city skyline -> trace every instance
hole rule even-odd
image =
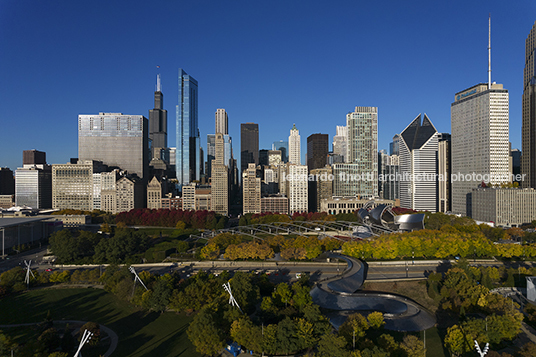
[[[232,4],[213,2],[208,8],[201,4],[135,3],[127,12],[121,6],[98,1],[89,5],[62,1],[52,4],[7,1],[0,13],[0,28],[11,35],[1,37],[0,72],[0,114],[3,137],[0,144],[0,167],[22,167],[21,151],[33,149],[47,152],[49,164],[61,164],[77,156],[77,115],[104,112],[118,112],[147,116],[153,105],[156,74],[161,73],[162,92],[167,99],[164,109],[173,112],[177,96],[177,69],[182,68],[199,82],[199,122],[201,145],[206,150],[206,135],[214,132],[214,111],[224,107],[231,117],[229,135],[239,139],[239,124],[252,121],[259,124],[259,149],[270,149],[272,142],[285,139],[294,122],[304,137],[318,132],[328,134],[331,142],[337,125],[344,125],[346,114],[356,106],[378,106],[378,149],[387,149],[393,135],[401,132],[417,111],[423,111],[432,117],[439,132],[450,132],[450,105],[454,93],[487,80],[487,32],[488,12],[492,18],[492,80],[503,84],[510,91],[510,138],[513,148],[521,148],[521,102],[525,40],[533,24],[536,4],[527,0],[508,5],[495,0],[482,5],[457,2],[439,5],[417,0],[409,5],[393,1],[382,4],[360,4],[345,2],[327,5],[321,1],[255,3],[238,1]],[[157,28],[135,28],[125,25],[146,16],[162,17]],[[176,143],[174,121],[168,120],[168,143]],[[177,13],[189,14],[179,25],[171,21]],[[78,25],[82,17],[100,25],[95,27]],[[175,37],[187,29],[192,29],[190,38]],[[155,54],[147,50],[154,45],[165,50]],[[305,146],[302,142],[301,159],[305,163]],[[330,74],[323,77],[317,75],[319,69]],[[355,14],[365,14],[366,18],[355,20]],[[225,18],[223,27],[215,19]],[[241,145],[237,139],[235,150]]]

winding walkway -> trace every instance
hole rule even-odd
[[[110,346],[103,356],[108,357],[114,352],[117,347],[118,343],[118,335],[114,331],[107,327],[99,323],[100,330],[107,334],[110,339]],[[0,325],[0,328],[6,328],[24,326],[28,326],[37,325],[43,322],[36,322],[34,323],[11,324],[9,325]],[[84,325],[88,321],[68,320],[58,320],[53,322],[61,323],[76,324]]]
[[[359,292],[365,280],[365,267],[359,260],[338,254],[331,254],[330,257],[345,260],[349,265],[342,275],[317,283],[310,293],[315,303],[324,308],[336,310],[328,315],[332,324],[337,328],[345,321],[346,317],[355,311],[379,311],[384,313],[385,328],[390,330],[403,331],[420,331],[435,326],[436,320],[434,316],[417,303],[408,298],[394,294],[379,292]]]

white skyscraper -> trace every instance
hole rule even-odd
[[[289,163],[295,164],[297,165],[301,165],[300,142],[300,137],[299,132],[295,125],[295,123],[290,131],[289,142]]]
[[[455,100],[451,105],[451,115],[452,181],[452,212],[471,216],[470,196],[468,196],[473,188],[477,188],[482,181],[489,182],[496,184],[510,181],[509,168],[509,98],[508,91],[500,84],[492,83],[488,89],[488,84],[479,84],[455,94]]]
[[[343,162],[345,162],[345,160],[347,148],[348,130],[346,126],[336,126],[336,134],[333,138],[333,154],[339,155],[343,157]]]
[[[424,210],[436,212],[437,208],[437,164],[438,142],[438,135],[437,131],[430,120],[425,114],[421,122],[421,114],[419,114],[404,130],[400,135],[399,148],[400,155],[399,160],[399,171],[401,176],[400,187],[400,203],[401,207],[417,210]]]
[[[308,211],[308,182],[307,178],[308,170],[307,166],[303,165],[294,165],[290,164],[288,168],[288,179],[286,183],[288,188],[287,191],[289,199],[289,213],[292,214],[296,212],[302,213]]]
[[[345,163],[358,165],[356,174],[361,176],[365,175],[367,179],[356,182],[359,187],[357,194],[366,197],[378,197],[378,132],[377,128],[378,120],[378,107],[356,107],[354,112],[348,113],[346,117],[348,138],[347,141],[347,153],[345,159]]]
[[[228,135],[228,116],[225,110],[226,109],[217,109],[217,110],[215,114],[215,134],[220,133],[226,135]]]

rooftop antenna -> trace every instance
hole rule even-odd
[[[241,313],[243,313],[240,307],[232,294],[232,293],[229,281],[225,285],[225,282],[223,285],[224,289],[228,292],[230,296],[229,303],[230,304],[237,307]]]
[[[161,81],[160,74],[157,74],[157,81],[156,90],[157,92],[161,92]]]
[[[148,289],[143,282],[139,277],[133,266],[130,266],[129,269],[130,272],[134,274],[135,278],[134,280],[133,293],[134,295],[136,281],[139,281],[146,290],[148,290]]]
[[[488,89],[491,89],[491,16],[489,13],[489,25],[488,44]]]
[[[31,259],[28,263],[25,259],[24,262],[26,266],[26,273],[25,282],[29,289],[30,274],[32,275],[35,280],[35,276],[33,273],[31,269]]]

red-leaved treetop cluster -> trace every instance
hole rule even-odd
[[[121,222],[128,226],[137,225],[167,227],[175,227],[179,221],[184,222],[185,228],[208,229],[214,229],[218,221],[221,217],[212,211],[191,211],[160,209],[151,209],[143,208],[119,213],[116,217],[116,222],[117,224]]]

